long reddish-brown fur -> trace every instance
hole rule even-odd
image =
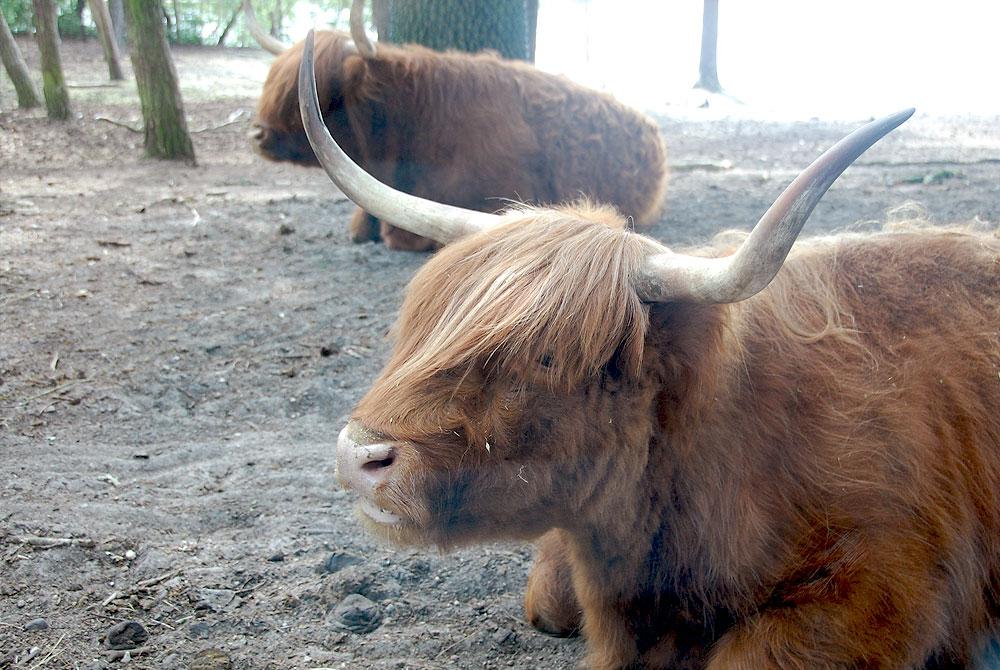
[[[612,212],[585,208],[513,213],[507,226],[450,244],[422,268],[409,287],[395,334],[395,353],[353,418],[400,449],[392,480],[375,491],[380,503],[407,520],[389,533],[396,541],[454,544],[497,538],[544,538],[527,597],[529,615],[543,628],[566,632],[581,620],[592,668],[723,668],[760,669],[965,667],[997,623],[1000,576],[1000,241],[995,234],[933,229],[836,236],[798,243],[771,286],[753,298],[733,305],[642,304],[631,284],[648,246],[642,237],[617,228]]]
[[[520,62],[505,60],[493,54],[438,53],[415,45],[395,46],[380,42],[376,57],[359,56],[348,35],[324,30],[315,34],[315,67],[319,97],[330,133],[352,158],[382,182],[409,193],[445,203],[483,211],[502,210],[510,200],[533,203],[557,203],[586,197],[613,205],[640,225],[650,222],[658,216],[667,178],[665,149],[654,121],[610,97]],[[316,161],[304,133],[298,107],[297,75],[303,51],[301,42],[278,57],[270,70],[259,102],[255,134],[258,149],[265,157],[315,166]],[[380,237],[392,248],[431,249],[433,242],[383,224]],[[360,210],[351,221],[352,235],[357,242],[379,237],[379,222]]]

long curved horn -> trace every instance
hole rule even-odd
[[[243,0],[243,11],[245,18],[245,24],[248,30],[261,47],[267,51],[275,55],[279,55],[289,48],[289,47],[273,37],[262,29],[259,24],[250,0]]]
[[[365,0],[353,0],[350,12],[350,33],[360,55],[366,58],[372,58],[376,56],[376,49],[375,45],[371,43],[365,31],[364,22],[364,12]]]
[[[501,220],[499,216],[438,203],[398,191],[380,182],[362,169],[337,145],[322,119],[314,72],[314,31],[310,30],[305,40],[298,81],[300,111],[307,136],[318,160],[334,183],[354,202],[370,214],[392,225],[444,244],[463,236],[495,225]]]
[[[663,302],[677,300],[705,303],[731,303],[747,299],[766,287],[777,273],[805,222],[821,198],[836,179],[863,153],[876,142],[908,119],[915,111],[911,108],[872,122],[855,131],[830,148],[800,174],[775,201],[734,254],[721,258],[702,258],[667,252],[650,255],[644,264],[641,276],[637,278],[636,289],[645,302]]]

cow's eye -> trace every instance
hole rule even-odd
[[[553,362],[551,354],[545,354],[539,359],[539,363],[543,368],[548,369],[552,367]]]

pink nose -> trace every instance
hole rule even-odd
[[[397,460],[396,448],[391,444],[386,442],[384,436],[368,430],[353,420],[340,433],[337,445],[337,478],[343,486],[352,489],[365,496],[370,496],[379,485],[384,483],[391,475]]]

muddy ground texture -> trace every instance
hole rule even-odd
[[[140,135],[94,117],[137,124],[138,110],[133,85],[96,88],[105,72],[96,43],[67,43],[62,51],[77,115],[68,123],[50,123],[41,111],[17,112],[9,82],[0,83],[0,535],[0,668],[102,668],[124,663],[141,668],[566,668],[583,656],[583,642],[546,637],[522,622],[521,598],[532,547],[506,544],[473,547],[451,554],[384,547],[365,534],[352,513],[353,494],[338,490],[333,477],[334,438],[387,355],[386,336],[406,283],[428,256],[348,243],[346,227],[352,208],[319,171],[266,163],[252,153],[244,137],[269,58],[260,52],[186,48],[175,53],[198,157],[197,167],[143,158]],[[796,172],[857,122],[713,120],[709,111],[660,116],[673,171],[668,208],[650,234],[670,243],[698,242],[725,227],[749,227]],[[883,220],[892,208],[917,200],[933,222],[1000,221],[1000,120],[916,117],[854,165],[820,204],[806,229],[808,235]],[[134,637],[128,656],[101,643],[110,628],[132,620],[141,624],[111,634],[111,643]],[[21,47],[35,69],[38,51],[24,40]]]

